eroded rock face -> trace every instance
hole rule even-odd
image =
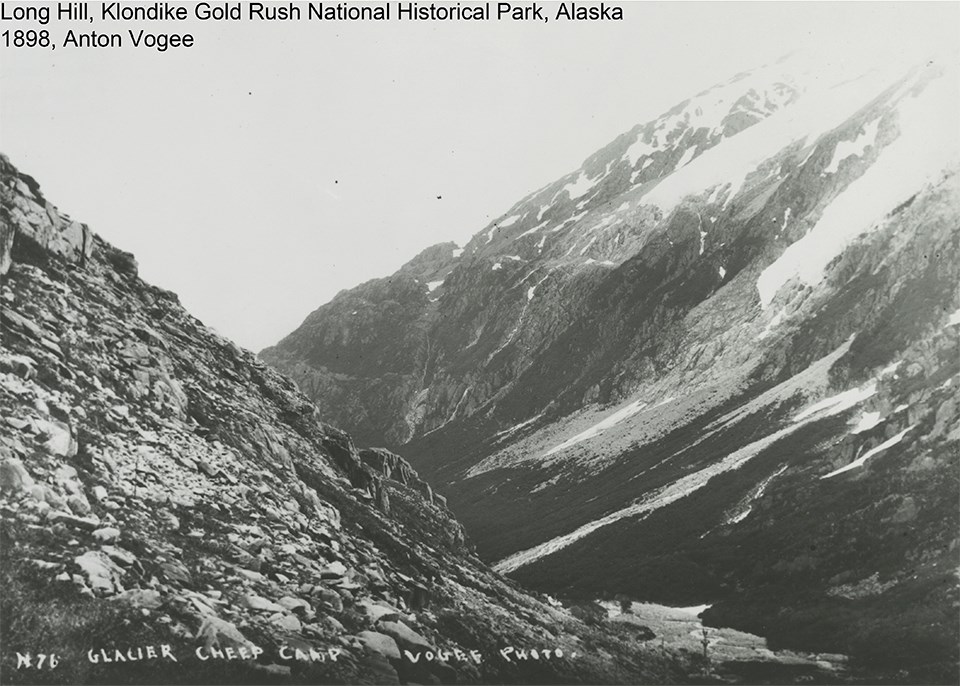
[[[124,645],[131,634],[189,656],[198,651],[232,651],[250,662],[244,679],[255,683],[266,676],[337,682],[396,682],[404,669],[393,633],[410,645],[494,651],[499,642],[549,641],[571,652],[584,641],[603,639],[606,652],[580,660],[504,671],[498,663],[433,664],[417,672],[416,681],[583,681],[632,683],[649,678],[641,650],[613,634],[586,627],[505,581],[475,556],[452,514],[429,498],[430,488],[402,458],[384,451],[359,452],[350,436],[321,422],[316,408],[289,380],[188,315],[174,295],[139,280],[133,259],[54,210],[31,178],[17,172],[4,157],[0,169],[4,218],[2,248],[13,228],[13,249],[0,255],[7,266],[0,295],[3,335],[0,359],[0,503],[4,552],[0,568],[19,592],[3,594],[3,617],[31,617],[33,598],[55,598],[57,603],[79,602],[74,635],[43,634],[44,649],[86,651],[93,646],[67,644],[94,622],[97,639]],[[4,636],[3,669],[12,668],[15,651],[36,651],[28,624],[14,621],[12,634]],[[339,659],[311,663],[309,676],[279,656],[284,645],[308,656],[336,650]],[[113,666],[101,678],[154,683],[153,671]],[[470,632],[454,635],[444,627],[449,616],[469,622]],[[190,680],[200,661],[183,660],[181,679]],[[102,613],[119,613],[114,633]],[[386,615],[364,611],[379,606],[392,608]]]
[[[12,252],[15,235],[14,223],[7,213],[8,211],[4,205],[1,211],[5,214],[0,215],[0,276],[6,274],[12,263]]]
[[[16,253],[31,254],[41,258],[49,252],[74,263],[83,264],[90,258],[93,246],[91,233],[87,227],[62,215],[40,193],[39,185],[29,176],[17,173],[7,158],[0,153],[0,172],[4,182],[0,190],[0,200],[3,206],[3,221],[0,230],[0,275],[8,271],[13,257]]]

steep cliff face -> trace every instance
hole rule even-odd
[[[140,280],[135,260],[56,210],[33,181],[0,156],[2,303],[0,362],[0,480],[3,666],[4,682],[60,683],[417,682],[628,682],[682,679],[686,657],[654,653],[619,633],[585,624],[564,609],[523,592],[482,563],[440,498],[401,457],[382,449],[358,451],[349,435],[322,422],[316,407],[288,380],[184,312],[175,295]],[[551,651],[552,659],[505,660],[498,651],[508,646]],[[57,656],[57,666],[38,662],[40,653]]]
[[[960,418],[956,402],[960,313],[960,203],[957,68],[954,56],[908,69],[822,72],[795,58],[734,79],[625,134],[586,160],[581,169],[529,195],[469,241],[439,285],[416,284],[407,297],[380,280],[342,294],[376,313],[402,301],[412,314],[403,324],[345,317],[330,302],[262,357],[290,373],[302,388],[335,386],[347,395],[344,407],[376,395],[388,417],[330,414],[374,442],[396,447],[445,494],[486,558],[529,583],[565,594],[627,593],[635,597],[686,603],[715,602],[707,618],[749,628],[791,645],[845,650],[914,670],[920,679],[956,678],[957,485],[955,480]],[[408,360],[382,374],[364,360],[386,356],[359,343],[381,331],[410,331],[388,354]],[[320,343],[309,331],[338,325],[352,343]],[[336,367],[347,346],[356,365]]]
[[[301,390],[317,403],[323,413],[350,419],[355,435],[360,442],[383,444],[385,436],[395,434],[406,439],[423,420],[423,408],[415,396],[427,384],[428,360],[434,353],[429,337],[431,323],[436,314],[442,282],[457,263],[460,252],[452,242],[428,248],[389,278],[367,282],[356,289],[341,292],[330,303],[308,317],[300,329],[281,346],[264,352],[264,358],[273,361],[299,383]]]

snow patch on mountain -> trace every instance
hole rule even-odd
[[[902,361],[898,360],[893,362],[886,367],[881,370],[879,374],[879,379],[889,375],[894,375],[894,378],[896,378],[895,373],[899,367]]]
[[[794,416],[793,422],[801,422],[811,417],[822,418],[838,414],[860,403],[876,394],[877,390],[876,380],[872,380],[861,387],[851,389],[821,400]]]
[[[762,497],[771,482],[786,471],[788,465],[782,465],[779,469],[761,482],[749,495],[738,511],[733,514],[729,515],[724,524],[730,525],[738,523],[746,519],[753,510],[753,504]]]
[[[693,158],[696,153],[697,149],[696,144],[686,149],[677,164],[675,169],[679,169],[687,165]]]
[[[429,435],[439,430],[456,419],[461,409],[469,394],[473,389],[473,385],[469,385],[464,391],[450,416],[439,426],[427,432],[423,435]]]
[[[508,573],[558,551],[604,527],[626,518],[642,516],[668,505],[702,488],[716,476],[737,469],[778,441],[814,422],[841,412],[876,394],[876,381],[871,381],[863,387],[842,393],[820,401],[797,415],[785,426],[736,450],[725,457],[697,471],[687,475],[625,507],[579,527],[573,531],[507,557],[496,564],[494,568],[503,573]],[[797,392],[827,381],[829,369],[849,348],[853,341],[853,335],[835,350],[806,369],[706,427],[707,432],[727,426],[749,414],[793,396]],[[601,424],[611,422],[618,414],[630,411],[635,414],[645,408],[637,408],[638,400],[605,419]],[[558,450],[591,431],[592,427],[553,449]]]
[[[567,219],[556,227],[550,230],[551,233],[557,232],[565,228],[569,225],[574,224],[588,214],[588,211],[583,211]]]
[[[528,288],[526,295],[528,301],[532,300],[536,292],[537,288],[549,278],[553,270],[552,269],[534,285]]]
[[[488,231],[486,235],[486,243],[489,244],[493,239],[495,232],[499,229],[509,228],[522,218],[522,214],[514,214],[498,222],[495,222],[491,228]]]
[[[543,413],[537,415],[510,427],[495,434],[494,438],[502,438],[510,435],[532,424],[542,417]]]
[[[905,429],[881,444],[873,448],[849,464],[820,477],[821,480],[833,477],[837,475],[860,467],[870,458],[900,442],[903,438],[914,426],[910,426]]]
[[[867,148],[875,144],[876,137],[879,127],[880,121],[879,117],[863,127],[863,132],[859,134],[854,141],[842,141],[838,143],[835,149],[833,157],[830,163],[822,172],[823,175],[836,173],[839,169],[840,163],[850,157],[854,156],[858,157],[862,156]]]
[[[756,336],[755,340],[763,340],[772,335],[774,329],[782,323],[786,315],[785,311],[781,308],[767,324],[760,334]]]
[[[538,224],[517,236],[517,239],[519,239],[537,232],[548,225],[550,221],[545,221]]]
[[[879,158],[863,175],[849,184],[825,209],[816,225],[802,238],[789,246],[779,258],[762,272],[757,282],[761,305],[766,308],[782,286],[795,277],[810,287],[822,281],[825,267],[858,236],[873,230],[886,215],[945,169],[960,164],[957,121],[960,117],[960,105],[955,87],[951,87],[947,77],[942,77],[931,83],[919,96],[905,99],[898,105],[901,135],[880,152]]]
[[[893,82],[895,75],[880,70],[831,88],[822,87],[809,92],[796,102],[736,135],[705,151],[684,167],[671,174],[643,196],[642,202],[659,206],[667,215],[687,196],[699,194],[716,185],[729,183],[732,189],[727,198],[727,203],[742,186],[747,176],[762,163],[795,141],[806,138],[815,138],[844,121],[876,95],[882,86]]]
[[[853,434],[858,434],[869,430],[882,423],[881,413],[876,411],[871,412],[865,412],[857,419],[854,427],[850,433]]]
[[[566,184],[558,193],[567,192],[571,200],[575,200],[583,196],[587,193],[603,178],[602,174],[594,179],[589,178],[584,172],[580,172],[579,176],[573,181]]]
[[[654,162],[652,157],[648,157],[643,163],[640,168],[632,173],[631,178],[631,184],[636,184],[641,173]]]
[[[590,239],[586,245],[580,250],[580,256],[583,256],[587,252],[597,239],[597,235],[593,235]]]
[[[426,283],[429,292],[432,292],[444,283],[443,279]]]
[[[514,554],[496,563],[493,568],[502,573],[508,573],[558,551],[602,528],[628,517],[644,515],[668,505],[702,488],[714,477],[740,467],[775,442],[796,431],[807,422],[803,422],[785,427],[765,437],[746,445],[715,463],[683,477],[643,498],[639,501],[582,526],[567,534],[559,536],[533,547]]]
[[[642,400],[637,400],[616,411],[587,429],[568,439],[544,453],[543,458],[567,449],[602,433],[646,408],[648,404]],[[655,407],[671,402],[674,398],[670,397],[660,402]]]
[[[657,149],[645,141],[641,130],[632,146],[628,147],[623,156],[627,161],[632,169],[639,160],[645,156],[655,153]]]
[[[721,183],[714,186],[712,191],[710,195],[705,202],[708,204],[713,204],[717,202],[720,196],[720,194],[727,185]]]

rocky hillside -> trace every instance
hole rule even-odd
[[[365,440],[399,450],[444,493],[485,557],[516,577],[554,593],[585,597],[622,593],[638,599],[685,604],[711,603],[706,621],[749,629],[783,645],[852,652],[864,661],[904,670],[904,679],[957,681],[958,453],[960,410],[954,398],[960,370],[960,175],[957,55],[905,67],[821,65],[801,54],[730,80],[625,133],[566,175],[524,198],[462,248],[435,246],[416,262],[430,264],[341,293],[260,357],[290,374],[336,421]]]
[[[443,501],[405,460],[384,449],[357,450],[350,436],[322,422],[317,409],[290,381],[190,316],[171,293],[141,281],[134,257],[110,245],[46,201],[36,182],[0,155],[0,277],[2,281],[2,344],[0,355],[0,509],[2,513],[2,679],[4,683],[254,683],[655,682],[683,680],[693,661],[684,653],[650,649],[635,640],[636,628],[619,629],[587,624],[556,603],[527,594],[482,563]]]

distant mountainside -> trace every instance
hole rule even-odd
[[[481,562],[445,503],[405,460],[384,449],[357,449],[349,435],[320,421],[318,410],[290,381],[187,314],[174,294],[142,282],[133,256],[114,247],[48,203],[36,182],[0,155],[0,322],[0,508],[2,683],[625,683],[682,681],[701,668],[685,652],[636,641],[637,627],[614,628],[582,618],[542,595],[529,595]]]
[[[699,94],[652,121],[633,128],[587,159],[581,168],[530,194],[460,248],[450,243],[429,248],[395,274],[341,293],[260,358],[290,375],[326,416],[364,441],[398,450],[445,493],[484,557],[527,584],[560,594],[589,597],[606,594],[685,604],[711,603],[707,621],[752,630],[786,646],[851,652],[866,661],[906,670],[907,679],[955,682],[958,677],[958,502],[960,271],[960,100],[956,54],[907,68],[827,66],[797,54]]]

